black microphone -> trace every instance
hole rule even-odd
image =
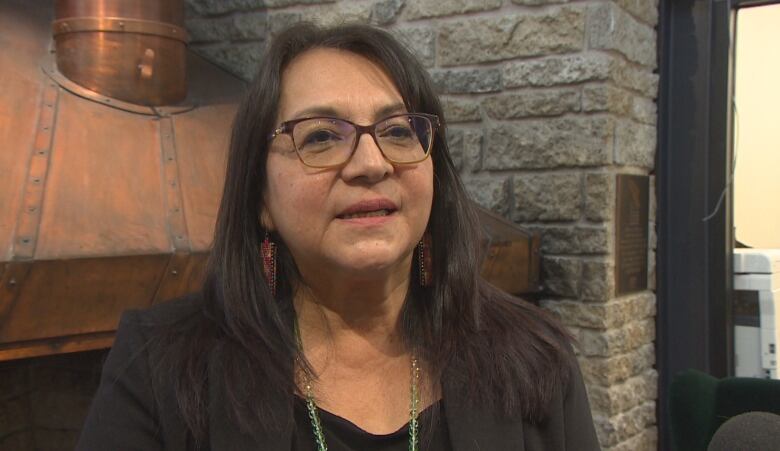
[[[713,436],[706,451],[775,451],[780,450],[780,415],[764,412],[749,412],[732,417],[720,426]]]

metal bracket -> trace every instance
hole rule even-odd
[[[182,191],[179,178],[173,119],[168,115],[160,115],[159,120],[159,129],[161,142],[162,162],[164,182],[165,204],[170,240],[173,245],[173,253],[170,257],[164,273],[157,288],[153,302],[159,302],[180,294],[177,288],[181,283],[180,279],[186,276],[185,270],[191,257],[191,245],[188,234],[184,212]]]
[[[21,206],[17,216],[14,238],[11,253],[11,261],[7,263],[0,279],[0,335],[6,316],[12,308],[30,271],[36,248],[41,218],[42,205],[48,171],[59,99],[59,88],[54,82],[45,82],[43,90],[37,126],[29,160]]]
[[[29,162],[21,209],[17,217],[12,255],[13,261],[33,259],[38,236],[43,198],[48,171],[58,104],[59,96],[58,86],[52,82],[47,82],[43,91],[42,100],[34,142]]]
[[[184,212],[182,191],[180,185],[174,132],[173,119],[167,116],[159,118],[159,128],[161,143],[163,173],[165,188],[165,207],[167,211],[167,215],[170,238],[175,252],[181,252],[190,253],[191,247]]]

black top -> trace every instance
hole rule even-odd
[[[122,315],[113,346],[104,365],[100,384],[81,433],[76,451],[202,451],[207,449],[214,451],[290,451],[296,434],[294,421],[286,422],[282,431],[277,427],[261,425],[250,432],[243,431],[229,413],[227,384],[222,371],[223,360],[220,345],[205,351],[208,376],[207,436],[205,442],[197,446],[181,416],[175,393],[176,381],[173,377],[154,378],[151,369],[165,358],[164,348],[151,339],[160,327],[168,327],[180,319],[206,315],[200,293],[172,302],[158,304],[144,311],[128,311]],[[583,379],[576,359],[571,356],[567,382],[557,388],[549,402],[544,420],[535,422],[519,417],[508,417],[479,405],[467,403],[457,367],[448,367],[441,378],[443,414],[438,417],[445,422],[450,451],[594,451],[600,449],[595,432]],[[269,400],[272,409],[285,409],[290,399],[286,396]],[[420,449],[427,451],[431,449],[423,440]],[[313,440],[308,430],[307,439],[310,447]]]
[[[408,451],[408,423],[393,433],[376,435],[365,431],[348,420],[322,409],[318,409],[325,440],[329,451]],[[418,418],[420,426],[419,437],[424,446],[418,447],[427,451],[447,451],[452,449],[449,438],[442,402],[437,402],[420,412]],[[295,397],[295,428],[292,446],[292,451],[317,451],[313,430],[304,399]],[[433,423],[434,429],[430,429]]]

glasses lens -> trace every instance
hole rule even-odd
[[[432,126],[430,120],[424,116],[408,115],[403,115],[390,118],[377,124],[375,132],[379,145],[387,158],[397,163],[414,162],[424,159],[429,152],[432,140]]]
[[[304,120],[296,124],[293,130],[293,139],[300,156],[305,163],[312,166],[323,167],[341,164],[349,158],[353,145],[356,131],[354,127],[347,122],[336,119],[320,119]]]

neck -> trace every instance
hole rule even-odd
[[[341,365],[359,367],[371,364],[378,359],[406,357],[407,353],[399,333],[399,318],[409,285],[409,275],[405,274],[378,279],[340,280],[329,279],[326,283],[307,281],[307,285],[297,288],[294,301],[303,347],[312,364],[336,358]]]

